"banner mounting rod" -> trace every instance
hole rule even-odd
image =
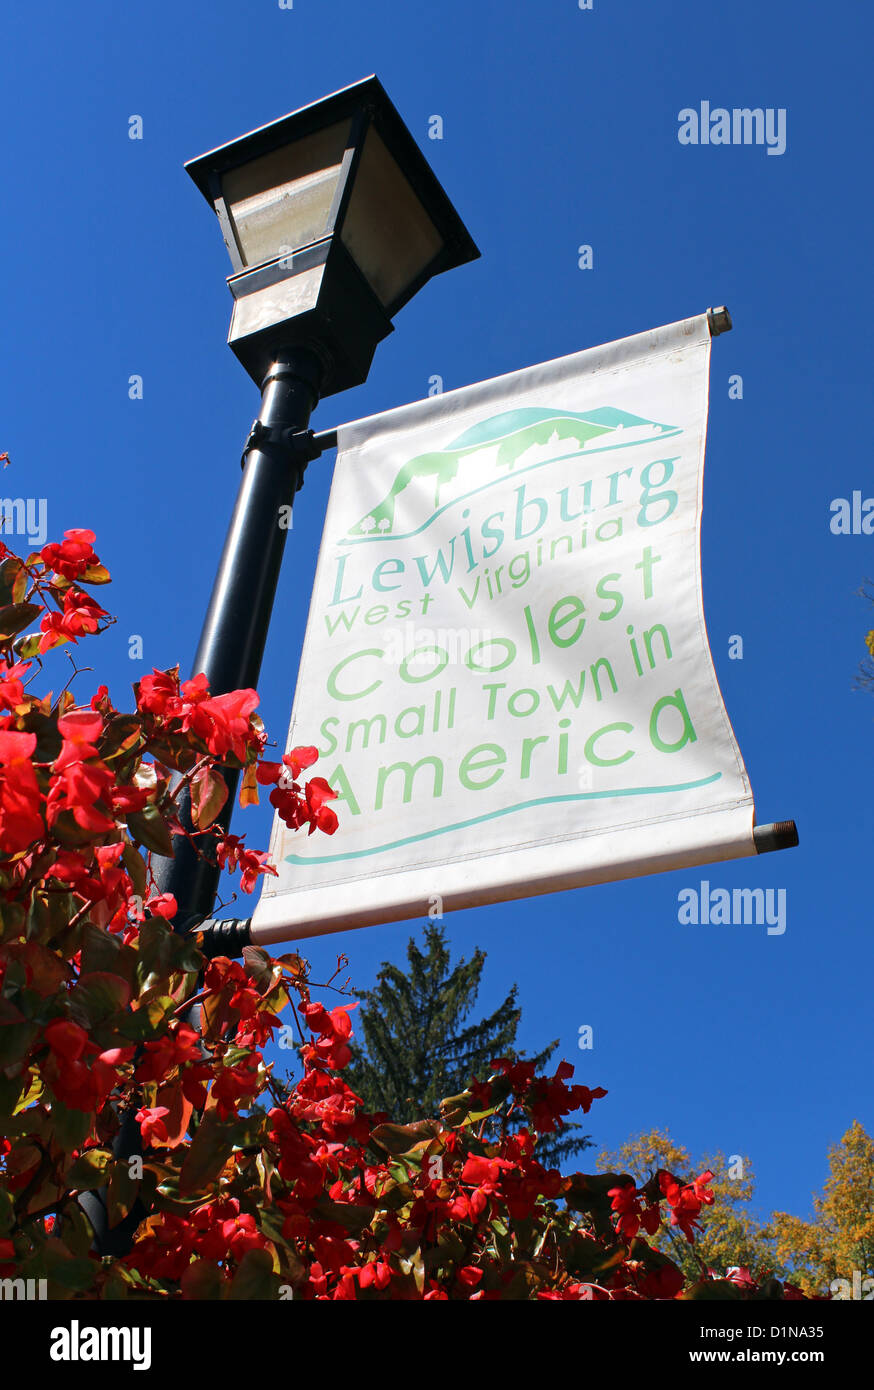
[[[204,919],[192,929],[202,953],[209,959],[219,955],[242,959],[244,948],[252,943],[252,918],[238,919],[217,919],[213,917]],[[795,847],[800,843],[795,821],[789,820],[756,826],[752,829],[756,855]]]
[[[724,305],[706,309],[706,315],[711,337],[715,337],[731,330],[733,326],[728,308]],[[337,447],[338,430],[343,426],[339,426],[334,428],[319,432],[309,432],[308,437],[308,443],[312,449],[318,450],[318,454]]]

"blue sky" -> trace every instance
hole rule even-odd
[[[865,410],[870,407],[870,188],[860,153],[870,144],[869,61],[873,24],[864,6],[737,2],[730,7],[596,0],[590,12],[571,0],[410,6],[398,0],[298,0],[286,11],[274,0],[118,7],[100,0],[83,11],[48,0],[4,16],[0,245],[4,273],[0,446],[13,456],[3,492],[47,498],[50,539],[72,526],[91,526],[115,583],[106,593],[119,624],[85,654],[97,667],[78,687],[84,700],[102,679],[122,706],[144,670],[191,661],[239,477],[239,451],[258,406],[257,391],[225,345],[229,312],[226,255],[213,217],[181,166],[185,160],[372,72],[378,73],[483,251],[482,260],[436,280],[401,313],[364,386],[323,403],[313,422],[321,429],[424,396],[435,372],[449,389],[728,303],[736,328],[714,343],[703,534],[704,600],[715,665],[756,796],[759,822],[795,817],[802,837],[799,850],[455,914],[446,921],[455,950],[489,952],[480,1006],[489,1010],[519,981],[524,1047],[556,1038],[584,1081],[610,1090],[589,1116],[599,1145],[658,1124],[691,1148],[752,1155],[760,1206],[804,1213],[826,1176],[826,1152],[856,1117],[872,1129],[869,1046],[871,775],[874,701],[851,687],[872,615],[855,591],[874,570],[874,537],[830,534],[831,499],[874,492]],[[312,465],[295,512],[260,687],[267,728],[284,741],[331,470],[331,455]],[[679,927],[676,893],[706,876],[714,885],[786,888],[788,929]],[[700,104],[786,108],[788,148],[680,146],[677,112]],[[346,950],[355,982],[368,986],[383,958],[401,958],[413,924],[392,924],[311,943],[316,979]],[[236,818],[251,844],[266,846],[270,820],[264,807]],[[594,1051],[577,1050],[579,1025],[594,1026]],[[593,245],[594,269],[577,268],[579,244]],[[744,660],[728,660],[730,635],[744,636]],[[143,662],[128,659],[129,635],[143,636]],[[444,117],[444,140],[426,138],[431,115]],[[743,400],[728,400],[728,377],[743,375]],[[143,400],[128,400],[128,377],[143,376]],[[143,140],[127,138],[133,114],[143,117]]]

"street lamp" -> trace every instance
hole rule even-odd
[[[377,344],[392,331],[391,318],[432,276],[478,257],[479,252],[378,79],[371,77],[186,163],[185,167],[218,216],[233,269],[228,284],[234,299],[229,339],[233,351],[259,386],[278,352],[296,346],[311,346],[324,359],[323,397],[365,381]]]
[[[377,77],[370,77],[186,163],[186,170],[217,213],[233,269],[227,280],[234,300],[228,343],[262,393],[261,409],[243,449],[243,475],[193,667],[206,675],[213,694],[257,685],[288,525],[289,510],[308,461],[323,451],[307,426],[317,400],[365,381],[377,344],[392,331],[392,317],[432,276],[478,257],[480,253]],[[161,891],[174,894],[179,907],[173,926],[182,933],[211,914],[220,875],[218,866],[194,851],[186,837],[175,837],[174,857],[154,865]],[[218,824],[227,829],[239,774],[226,769],[229,796]],[[181,821],[190,825],[189,792],[180,794]]]
[[[205,672],[213,695],[257,685],[284,546],[290,508],[308,461],[323,452],[307,425],[319,398],[364,382],[377,344],[392,331],[392,317],[434,275],[479,257],[478,250],[378,79],[371,77],[189,162],[185,167],[217,213],[234,270],[228,281],[234,301],[228,343],[262,392],[261,409],[243,450],[243,474],[193,666],[194,674]],[[174,857],[152,861],[159,890],[177,898],[174,929],[181,933],[205,923],[204,951],[239,955],[248,938],[248,921],[208,922],[221,874],[215,862],[195,852],[186,836],[175,836]],[[138,1207],[110,1231],[102,1193],[83,1193],[79,1199],[95,1230],[98,1254],[124,1254],[143,1213]],[[141,1130],[128,1110],[112,1148],[116,1158],[142,1152]],[[229,796],[217,823],[228,828],[239,773],[225,768]],[[191,829],[190,794],[186,787],[179,795],[179,821]]]

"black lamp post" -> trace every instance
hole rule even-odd
[[[434,275],[476,258],[478,250],[380,82],[373,76],[189,162],[185,167],[218,216],[233,268],[227,281],[234,299],[228,343],[262,392],[261,412],[250,433],[243,456],[243,476],[192,671],[206,674],[213,694],[257,685],[293,497],[302,484],[306,463],[322,450],[306,426],[319,399],[365,381],[377,344],[393,330],[392,317]],[[219,867],[198,856],[184,837],[175,838],[174,857],[155,864],[157,883],[177,899],[176,931],[186,931],[210,917],[219,880]],[[213,948],[239,952],[240,932],[228,924],[213,929]],[[238,776],[225,772],[230,794],[219,823],[228,828]],[[182,820],[189,815],[189,801],[182,793]]]
[[[307,428],[318,399],[364,382],[378,343],[393,330],[392,317],[432,276],[478,257],[478,250],[378,79],[371,77],[189,162],[185,167],[217,213],[234,270],[228,281],[234,301],[228,343],[261,391],[261,409],[244,447],[242,478],[192,669],[206,674],[213,695],[257,685],[285,542],[288,514],[308,462],[324,448]],[[221,873],[217,865],[194,852],[186,836],[176,836],[173,858],[152,861],[160,891],[172,893],[179,904],[173,927],[180,933],[204,924],[206,953],[239,955],[248,938],[248,921],[209,922]],[[139,1207],[110,1231],[102,1192],[79,1197],[95,1231],[95,1247],[100,1254],[124,1254],[143,1213]],[[117,1158],[142,1152],[139,1126],[128,1110],[112,1148]],[[228,829],[239,773],[225,769],[229,795],[218,824]],[[180,794],[180,821],[191,828],[190,796]]]

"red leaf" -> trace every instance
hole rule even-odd
[[[196,827],[201,830],[208,828],[215,820],[227,801],[228,789],[223,776],[215,769],[205,766],[194,777],[191,784],[192,818]]]

